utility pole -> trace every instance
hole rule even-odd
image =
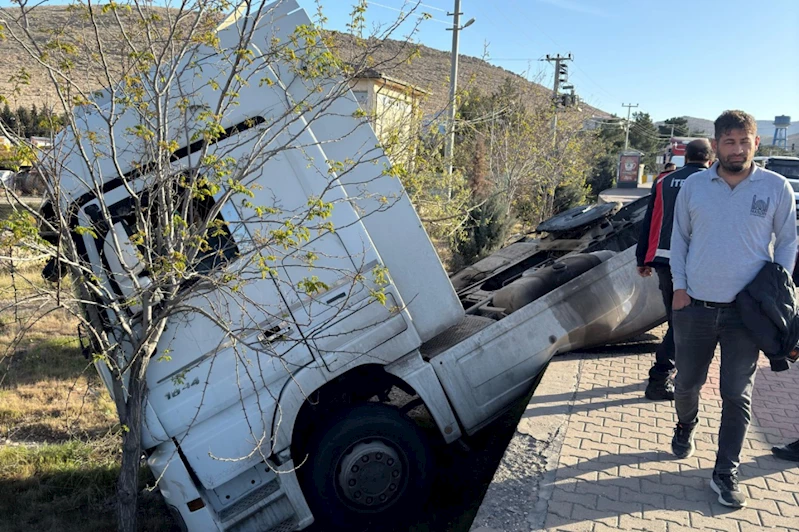
[[[548,53],[544,60],[551,63],[555,62],[555,70],[553,90],[553,123],[552,127],[553,133],[553,145],[556,145],[557,131],[557,120],[558,98],[561,85],[567,82],[568,78],[568,67],[564,62],[573,60],[571,52],[566,56],[562,56],[559,54],[552,58]]]
[[[630,122],[631,108],[637,108],[640,104],[631,105],[633,104],[622,104],[622,106],[628,108],[628,115],[627,119],[626,128],[625,144],[624,151],[627,151],[629,142]]]
[[[452,42],[451,69],[450,80],[450,91],[448,115],[447,134],[445,146],[445,156],[447,167],[447,174],[451,176],[453,169],[453,158],[455,133],[456,100],[458,67],[459,31],[469,26],[475,22],[474,17],[460,27],[460,0],[454,0],[454,11],[447,16],[453,16],[453,26],[446,31],[453,31]]]

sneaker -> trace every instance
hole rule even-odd
[[[719,503],[725,506],[735,508],[741,508],[747,506],[747,501],[746,496],[739,488],[737,473],[718,473],[714,471],[710,485],[714,492],[719,495],[718,499]]]
[[[673,454],[680,459],[689,457],[693,454],[695,449],[694,442],[694,434],[696,423],[690,424],[677,423],[671,445]]]
[[[795,441],[795,442],[779,446],[772,447],[772,452],[776,457],[781,459],[790,461],[799,462],[799,440]]]
[[[673,379],[668,379],[664,381],[653,381],[650,379],[645,391],[645,397],[650,400],[657,401],[670,400],[668,401],[674,400],[674,391],[675,389]]]

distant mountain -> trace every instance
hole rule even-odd
[[[380,42],[374,39],[357,41],[347,34],[331,32],[336,50],[346,61],[361,56],[368,51],[372,74],[386,76],[396,81],[410,84],[427,92],[427,96],[421,105],[426,116],[434,116],[446,109],[449,97],[450,52],[390,39]],[[56,103],[55,93],[43,69],[38,68],[21,47],[10,39],[2,42],[3,60],[0,64],[0,95],[7,97],[11,107],[36,105],[40,107],[49,107]],[[500,89],[507,78],[517,83],[530,105],[550,105],[551,90],[514,73],[475,57],[459,55],[458,89],[465,92],[479,90],[489,94]],[[62,27],[70,27],[77,34],[90,29],[80,13],[65,6],[41,6],[31,12],[31,30],[38,42],[45,42]],[[75,68],[74,82],[84,89],[95,89],[103,86],[104,73],[101,63],[85,56]],[[21,91],[15,91],[12,80],[23,68],[30,74],[30,84]],[[106,51],[111,67],[121,67],[126,57],[121,51],[112,49]],[[580,105],[583,115],[609,117],[609,114],[584,103]],[[411,61],[405,60],[415,50],[417,56]],[[106,30],[114,37],[114,25]],[[153,7],[159,14],[165,8]],[[18,8],[7,8],[11,12]]]
[[[689,116],[683,116],[680,118],[686,118],[690,132],[695,132],[700,135],[705,135],[709,136],[712,135],[714,128],[713,121]],[[659,121],[654,124],[657,126],[666,124],[665,121]]]
[[[687,116],[684,116],[687,120],[689,128],[691,132],[695,132],[699,134],[703,133],[708,136],[712,136],[714,129],[713,121],[705,119]]]
[[[706,135],[711,136],[714,131],[713,120],[706,119],[687,116],[682,117],[687,119],[688,125],[691,131],[702,132]],[[774,132],[773,118],[769,120],[757,120],[758,133],[761,137],[762,142],[770,145]],[[799,117],[796,117],[788,129],[789,141],[789,145],[791,142],[791,137],[799,133]],[[661,125],[665,123],[661,121],[656,123],[656,125]],[[797,142],[795,138],[793,142]]]

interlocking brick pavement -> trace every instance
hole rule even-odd
[[[548,499],[548,504],[530,501],[539,508],[539,522],[531,515],[528,528],[515,526],[514,530],[632,530],[672,532],[695,530],[742,532],[758,530],[799,530],[799,464],[777,460],[771,455],[770,446],[799,439],[799,367],[775,374],[762,355],[753,395],[753,419],[742,455],[741,484],[750,499],[748,508],[735,510],[721,506],[708,486],[714,463],[721,408],[718,350],[702,393],[700,423],[696,435],[697,452],[689,459],[677,460],[670,452],[670,442],[676,420],[673,402],[650,402],[642,394],[656,341],[642,346],[610,347],[601,351],[556,357],[546,372],[578,371],[567,412],[558,416],[550,444],[560,443],[559,453],[548,462],[549,476],[539,481],[538,498]],[[565,403],[563,389],[551,395],[553,403],[548,402],[546,390],[537,391],[522,421],[529,427],[535,426],[539,410],[541,423],[553,424],[548,406]],[[527,433],[535,438],[543,438],[532,430]]]

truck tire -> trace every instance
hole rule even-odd
[[[304,494],[315,517],[339,530],[359,530],[370,525],[382,530],[397,524],[409,516],[417,515],[429,492],[432,478],[432,455],[428,438],[415,423],[393,407],[378,403],[367,403],[345,409],[335,415],[317,431],[307,449],[307,460],[298,470]]]

